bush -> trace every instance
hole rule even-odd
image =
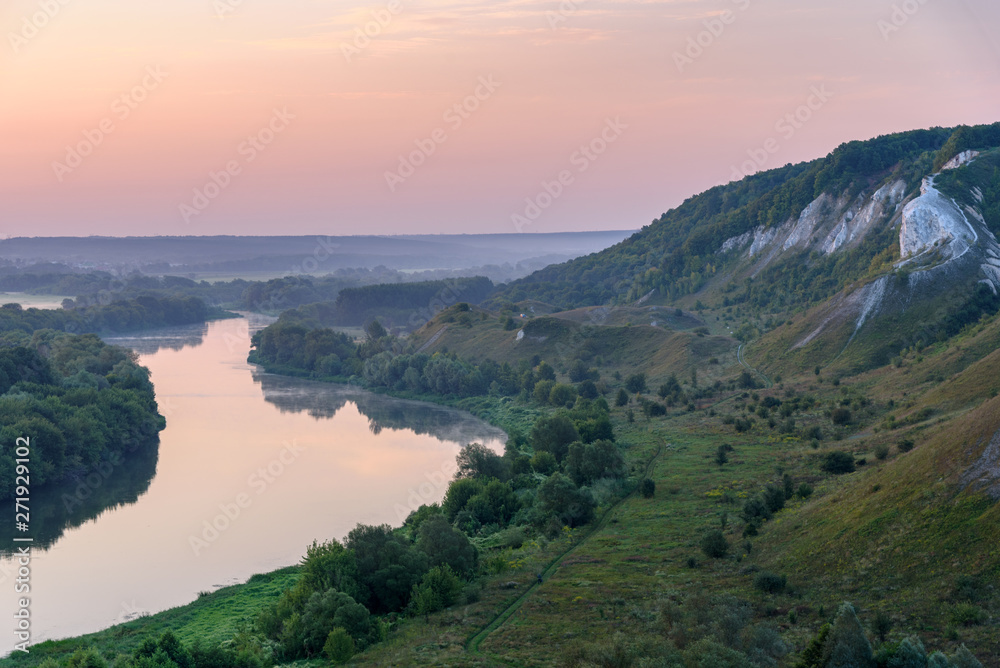
[[[959,626],[973,626],[983,624],[986,620],[987,615],[984,610],[973,604],[963,603],[956,606],[953,611],[951,618],[953,623]]]
[[[836,425],[846,425],[850,423],[852,418],[850,410],[844,407],[836,407],[831,413],[831,421]]]
[[[883,461],[887,458],[889,453],[889,449],[888,445],[884,444],[878,444],[874,450],[874,455],[878,460]]]
[[[805,482],[800,484],[796,493],[800,498],[805,499],[809,498],[813,493],[813,487],[809,484]]]
[[[906,438],[908,439],[901,439],[897,444],[898,450],[902,453],[906,453],[912,450],[914,446],[914,440]]]
[[[827,454],[822,465],[823,470],[833,474],[843,474],[855,472],[855,463],[854,459],[850,454],[840,451],[835,451]]]
[[[629,402],[629,395],[624,389],[620,389],[617,395],[616,400],[616,406],[621,407],[627,405]]]
[[[644,499],[645,498],[651,498],[655,496],[655,482],[648,478],[646,478],[641,481],[640,487],[640,491]]]
[[[629,376],[626,380],[625,385],[625,389],[634,394],[644,392],[647,390],[647,382],[645,373],[638,373]]]
[[[463,582],[447,564],[433,568],[426,573],[419,584],[414,585],[410,605],[411,611],[415,614],[429,614],[451,606],[456,602],[464,587]]]
[[[546,451],[542,450],[537,452],[530,460],[532,469],[536,472],[546,476],[550,475],[558,469],[558,463],[554,455]]]
[[[783,592],[787,584],[787,577],[783,575],[779,575],[768,571],[761,571],[755,575],[753,582],[755,588],[765,593],[772,594]]]
[[[341,664],[346,662],[353,657],[355,649],[353,640],[349,634],[342,628],[337,627],[330,631],[323,648],[323,652],[334,664]]]
[[[701,542],[701,548],[705,555],[711,558],[720,558],[725,557],[729,549],[729,543],[720,530],[714,530],[707,533],[703,538]]]

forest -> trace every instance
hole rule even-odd
[[[935,164],[943,164],[957,149],[1000,144],[1000,123],[989,126],[937,128],[886,135],[872,140],[846,142],[825,158],[755,174],[735,183],[711,188],[663,214],[639,234],[603,252],[549,267],[508,285],[499,296],[514,302],[532,298],[563,308],[635,301],[654,289],[669,300],[697,292],[709,278],[725,270],[730,259],[717,254],[724,241],[763,226],[768,228],[783,224],[824,192],[853,197],[873,182],[895,176],[914,189]],[[866,243],[866,250],[820,261],[807,259],[804,270],[783,266],[800,264],[800,260],[780,262],[775,270],[788,272],[794,302],[814,303],[835,294],[846,283],[866,277],[878,252],[875,243]],[[765,301],[785,299],[774,294]]]
[[[494,291],[494,285],[488,278],[474,277],[410,283],[379,284],[341,290],[333,303],[312,303],[281,313],[282,321],[300,324],[310,327],[340,327],[361,326],[376,319],[390,329],[414,329],[424,324],[438,312],[458,302],[480,303]]]
[[[76,333],[121,333],[166,326],[201,323],[212,317],[230,317],[227,313],[217,308],[210,308],[201,299],[194,297],[161,297],[150,295],[143,295],[134,298],[89,306],[78,306],[74,304],[65,304],[62,310],[34,309],[24,309],[17,303],[5,304],[0,308],[0,332],[18,331],[30,334],[38,330],[47,329]]]
[[[49,330],[39,330],[29,336],[19,331],[4,333],[0,339],[0,442],[13,446],[17,438],[30,438],[31,450],[30,478],[33,487],[56,483],[82,475],[102,463],[118,461],[128,453],[157,446],[159,432],[166,425],[159,413],[148,371],[137,364],[135,354],[120,347],[106,345],[94,334],[75,335]],[[13,498],[15,490],[16,465],[12,446],[0,451],[0,499]]]

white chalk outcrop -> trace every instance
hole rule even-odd
[[[972,162],[972,161],[981,154],[974,150],[967,150],[958,154],[943,166],[941,170],[947,170],[956,169]]]
[[[943,253],[946,260],[961,257],[970,247],[978,242],[978,235],[962,210],[953,200],[942,195],[934,186],[934,176],[924,178],[920,196],[908,203],[904,208],[900,235],[900,246],[901,256],[905,260],[921,254],[929,250],[938,249]]]
[[[847,245],[865,236],[872,227],[875,222],[880,220],[888,213],[896,213],[906,193],[906,185],[904,181],[898,180],[890,184],[887,184],[874,193],[858,212],[848,211],[843,215],[838,223],[822,243],[822,251],[826,254],[830,254]]]

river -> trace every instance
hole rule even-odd
[[[157,451],[131,453],[117,465],[82,476],[78,483],[53,490],[32,490],[32,533],[37,538],[30,566],[32,643],[95,631],[132,618],[191,602],[201,592],[244,581],[254,574],[297,563],[312,540],[341,539],[358,523],[399,525],[411,508],[440,500],[455,469],[455,456],[462,445],[477,441],[502,450],[504,433],[468,414],[431,404],[389,398],[352,388],[266,374],[246,362],[251,333],[265,322],[254,316],[107,340],[136,350],[151,373],[161,411],[168,420]],[[12,620],[18,596],[14,594],[16,567],[13,557],[0,558],[0,619]],[[4,655],[13,649],[13,622],[9,632],[0,628]],[[13,544],[9,527],[0,534],[5,546]]]

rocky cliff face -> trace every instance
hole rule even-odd
[[[883,276],[843,295],[832,303],[827,316],[792,347],[798,348],[808,345],[834,323],[852,322],[855,336],[870,321],[891,305],[893,309],[904,308],[922,299],[941,294],[943,289],[960,285],[975,286],[976,282],[985,284],[1000,295],[1000,246],[976,207],[963,207],[935,187],[935,174],[924,178],[919,192],[906,193],[906,184],[900,180],[891,180],[851,201],[844,195],[822,194],[796,217],[775,228],[761,228],[726,241],[719,253],[741,252],[746,259],[750,274],[754,276],[788,252],[807,250],[829,255],[853,248],[872,231],[886,225],[898,228],[900,257],[896,267],[903,271],[898,278]],[[942,169],[957,169],[975,160],[979,153],[966,150],[950,160]],[[974,189],[972,193],[976,202],[982,202],[982,193]]]

